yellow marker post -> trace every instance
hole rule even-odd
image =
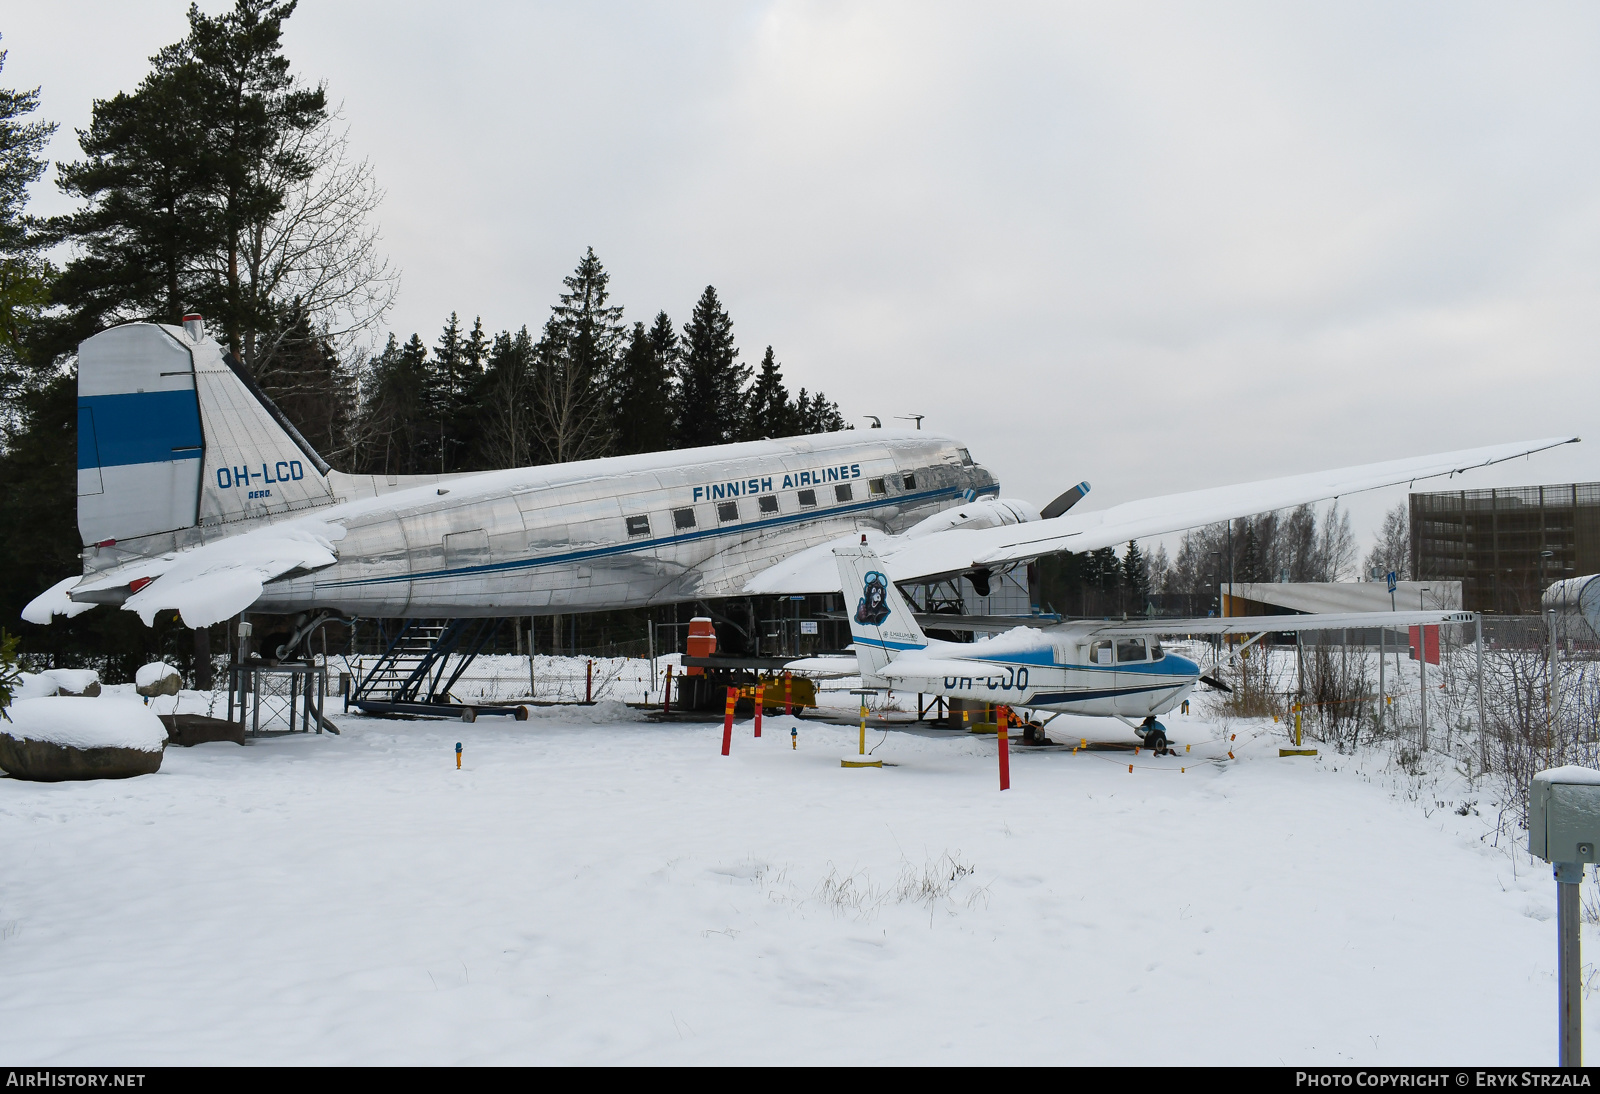
[[[868,756],[865,747],[866,724],[868,711],[866,703],[866,696],[870,691],[862,691],[859,712],[859,728],[858,751],[857,755],[853,757],[848,756],[841,759],[841,767],[875,767],[880,768],[884,765],[882,759]]]
[[[462,760],[462,744],[458,741],[455,746],[456,762],[456,769],[460,771]]]

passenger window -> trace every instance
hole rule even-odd
[[[886,494],[885,480],[882,478],[869,479],[869,494],[872,496],[881,496]]]
[[[760,514],[776,514],[779,510],[778,500],[775,495],[767,495],[759,498],[758,503]]]
[[[853,494],[852,486],[848,484],[838,484],[835,488],[836,502],[847,502],[852,500]]]
[[[696,528],[696,520],[694,511],[691,507],[673,511],[674,526],[678,530]]]
[[[1165,655],[1161,645],[1158,639],[1151,639],[1150,658],[1153,661],[1161,660]]]
[[[1108,665],[1112,664],[1113,651],[1112,644],[1108,639],[1092,642],[1091,649],[1091,663],[1099,665]]]
[[[816,493],[814,489],[799,490],[797,496],[799,504],[803,507],[813,507],[817,505]]]
[[[1146,660],[1146,653],[1145,640],[1140,638],[1121,639],[1116,642],[1116,659],[1118,663],[1142,662]]]
[[[626,521],[627,527],[628,536],[650,535],[650,526],[648,516],[629,516]]]
[[[737,503],[732,501],[721,502],[717,505],[718,519],[722,522],[738,521],[739,517]]]
[[[903,476],[903,488],[908,491],[912,491],[916,489],[916,479],[914,474],[907,474]]]

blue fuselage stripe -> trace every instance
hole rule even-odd
[[[897,506],[950,498],[959,499],[967,496],[964,489],[949,489],[903,494],[853,504],[783,515],[657,538],[648,538],[602,547],[484,565],[330,582],[317,582],[317,589],[331,589],[507,572],[591,560],[596,558],[646,552],[702,539],[741,535],[785,525],[822,520],[892,505]],[[998,492],[998,485],[977,491],[980,495]]]
[[[192,390],[143,392],[79,397],[78,469],[160,463],[201,458],[203,441],[196,392]]]

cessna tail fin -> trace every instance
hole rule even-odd
[[[123,544],[124,550],[141,555],[169,549],[184,529],[232,524],[328,504],[335,500],[326,477],[329,467],[215,340],[205,336],[201,318],[191,315],[182,327],[132,322],[99,333],[80,344],[78,364],[78,523],[85,545],[161,537],[147,543]]]
[[[915,620],[909,605],[883,570],[877,556],[864,538],[860,545],[840,546],[833,549],[845,598],[845,605],[864,687],[888,687],[888,681],[881,676],[882,669],[900,652],[925,649],[930,643]]]

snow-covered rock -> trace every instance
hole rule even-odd
[[[177,695],[181,687],[181,676],[175,668],[162,662],[156,662],[142,666],[137,672],[135,681],[137,694],[147,697],[167,695]]]
[[[158,770],[167,733],[159,718],[140,701],[127,699],[100,699],[89,703],[75,697],[54,696],[17,700],[6,709],[7,720],[0,720],[0,768],[17,778],[39,781],[128,777]]]
[[[48,697],[56,695],[59,689],[55,681],[46,675],[21,672],[19,683],[13,694],[14,700]]]
[[[99,696],[101,689],[97,671],[90,669],[50,669],[41,674],[53,680],[61,696]]]

